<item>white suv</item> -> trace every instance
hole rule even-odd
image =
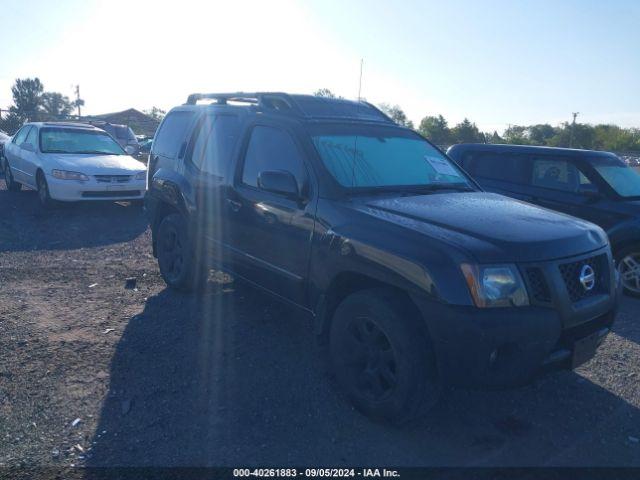
[[[52,122],[32,122],[24,125],[5,146],[6,167],[5,180],[8,191],[19,191],[23,185],[37,190],[41,204],[45,207],[50,207],[56,201],[113,200],[141,200],[144,196],[146,185],[146,166],[133,158],[108,134],[102,130],[87,124]]]

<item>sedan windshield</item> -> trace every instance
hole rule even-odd
[[[40,150],[44,153],[89,154],[124,155],[124,151],[117,142],[105,132],[80,129],[62,128],[43,128],[40,132]]]
[[[636,169],[629,166],[620,159],[614,156],[609,157],[596,157],[591,159],[590,162],[603,179],[610,185],[617,194],[623,197],[640,197],[640,172]]]
[[[467,190],[475,189],[462,171],[434,147],[414,133],[394,128],[380,127],[344,126],[332,128],[323,127],[323,131],[313,132],[312,137],[315,146],[325,166],[341,186],[352,188],[386,188],[421,187],[426,190],[447,188]]]

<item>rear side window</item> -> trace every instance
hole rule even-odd
[[[128,139],[128,128],[125,126],[116,126],[115,128],[116,138],[124,140]]]
[[[193,112],[178,111],[169,114],[163,122],[159,132],[154,140],[153,149],[155,154],[170,158],[175,158],[179,150],[185,139],[186,131],[193,116]]]
[[[258,186],[257,180],[260,173],[267,170],[285,170],[293,174],[297,181],[299,190],[302,190],[305,177],[304,161],[295,143],[289,134],[277,128],[262,126],[257,126],[252,131],[244,162],[242,178],[243,183],[254,187]]]
[[[29,143],[35,147],[37,146],[37,129],[36,127],[32,127],[27,136],[24,142],[25,143]]]
[[[16,134],[12,142],[19,146],[20,145],[24,142],[28,134],[32,127],[30,126],[25,126]]]
[[[232,152],[238,138],[239,124],[238,116],[233,115],[221,115],[217,116],[206,116],[199,130],[193,149],[191,160],[193,164],[205,173],[221,177],[224,177],[225,169],[226,165],[230,162]]]
[[[526,157],[521,155],[515,155],[487,152],[489,153],[473,153],[469,156],[464,156],[463,163],[468,170],[473,176],[500,181],[522,184],[527,183],[527,164]]]
[[[548,156],[549,157],[532,157],[533,164],[532,183],[535,186],[570,192],[577,192],[583,186],[591,184],[588,178],[572,163],[567,160]]]

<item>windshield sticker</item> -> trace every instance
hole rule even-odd
[[[438,174],[445,175],[460,177],[459,173],[445,160],[437,157],[425,155],[424,158],[434,169]]]

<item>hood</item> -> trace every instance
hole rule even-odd
[[[582,220],[493,193],[477,192],[461,192],[457,193],[439,193],[427,195],[367,200],[365,204],[369,213],[455,245],[470,254],[480,263],[535,262],[567,257],[593,251],[606,245],[608,241],[605,233],[600,227]]]
[[[81,172],[87,175],[97,175],[104,174],[108,175],[127,174],[133,174],[137,172],[146,170],[146,166],[141,162],[127,155],[103,155],[81,154],[46,154],[49,161],[56,164],[58,168],[66,170]]]

